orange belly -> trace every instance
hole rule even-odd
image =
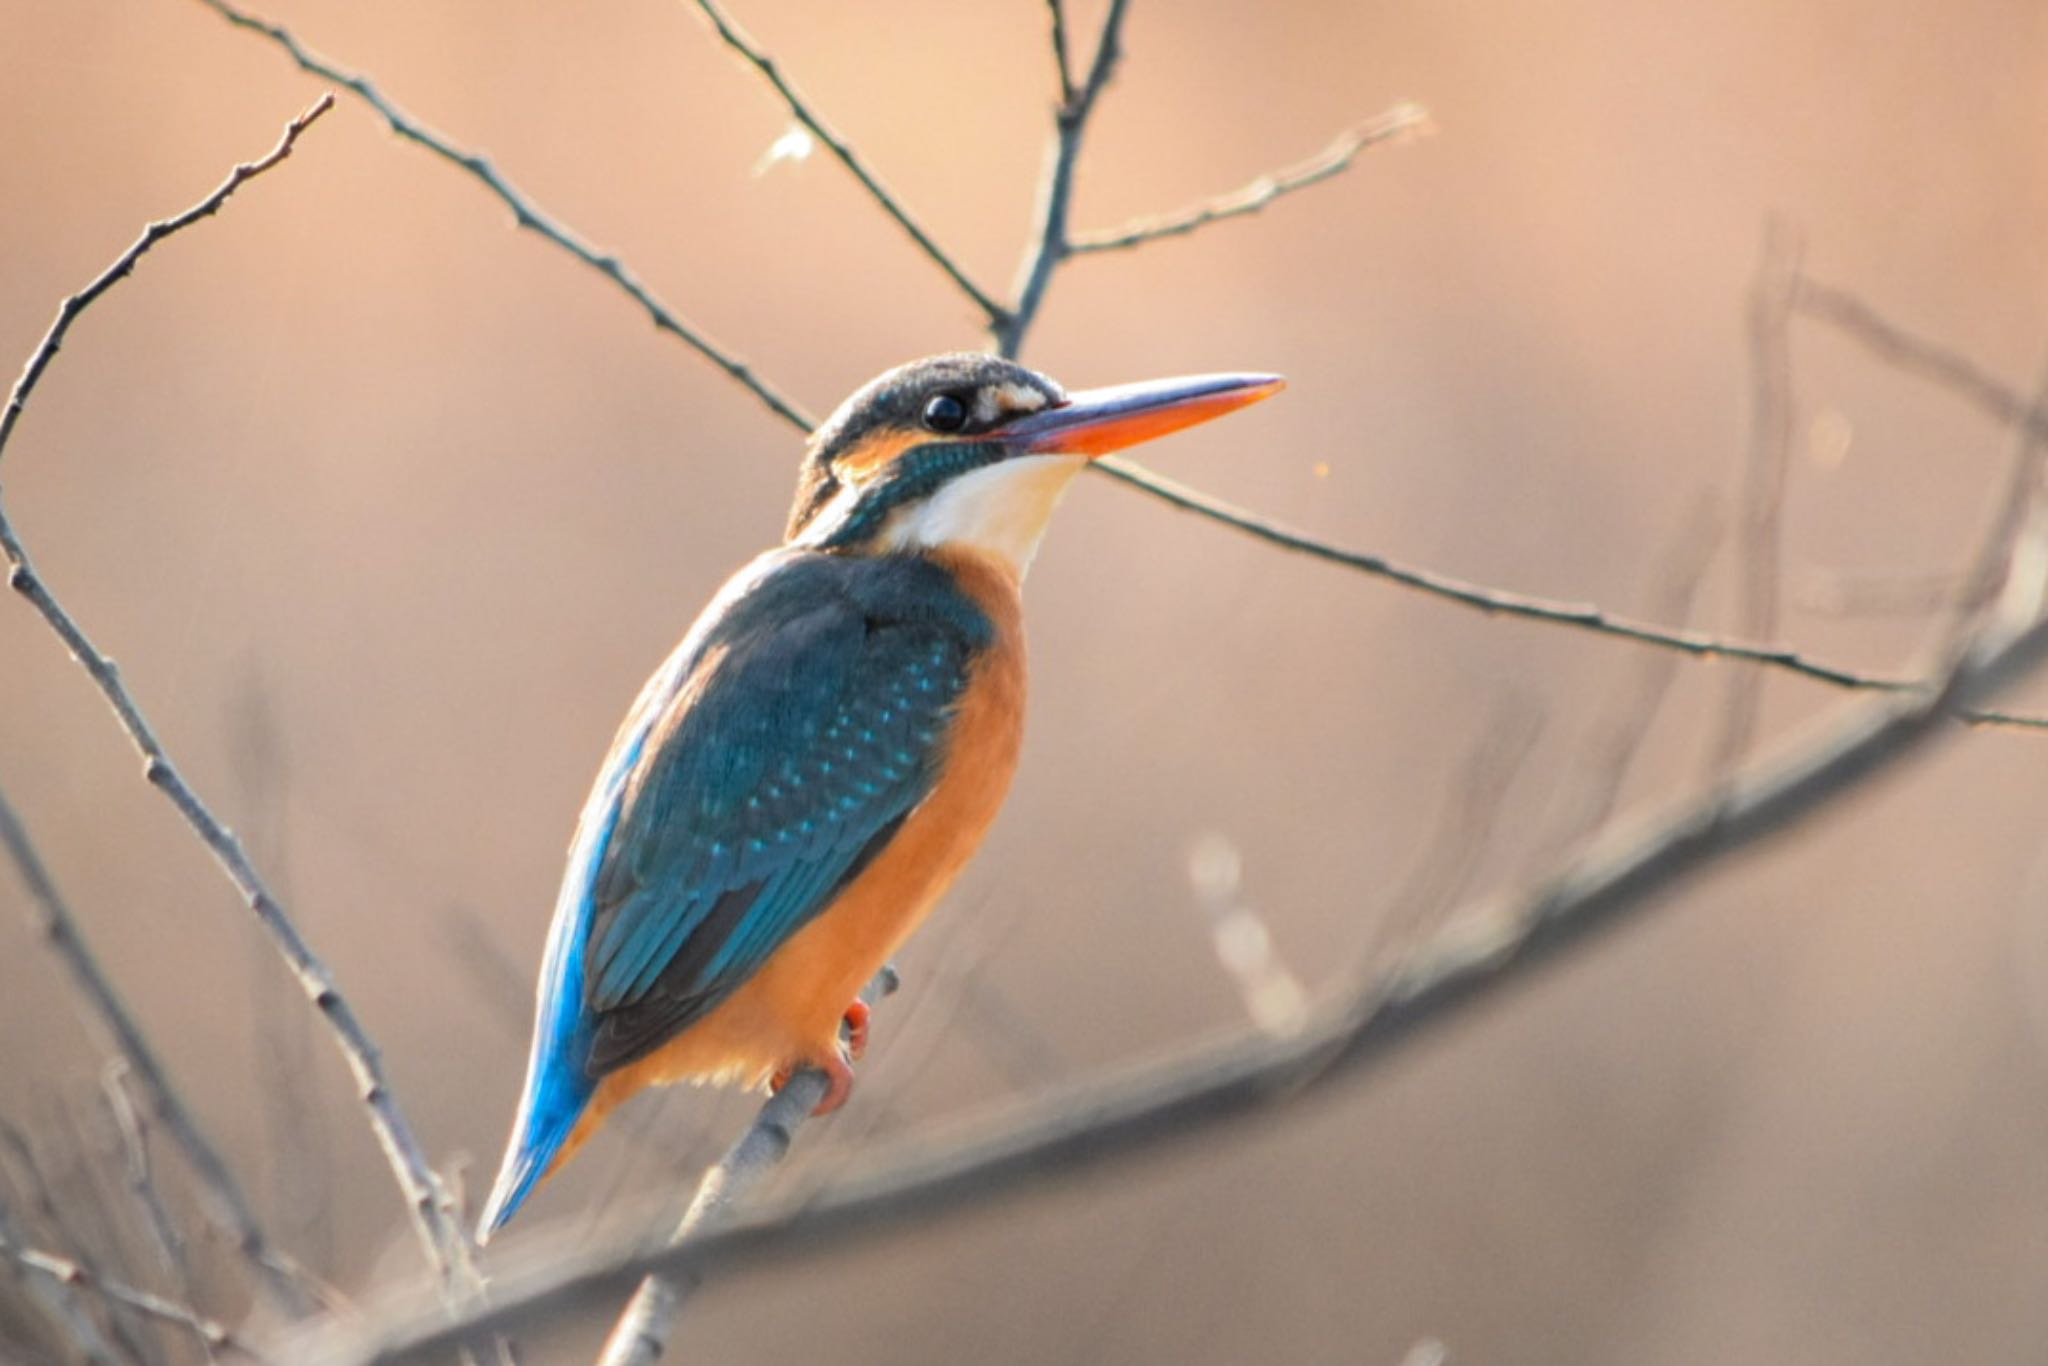
[[[977,660],[955,711],[940,779],[892,840],[829,906],[766,960],[761,968],[720,1005],[653,1053],[606,1076],[551,1168],[560,1167],[617,1105],[646,1086],[689,1080],[760,1086],[779,1070],[826,1062],[838,1055],[840,1019],[857,994],[917,928],[976,851],[1006,795],[1018,761],[1025,704],[1025,656],[1017,582],[995,562],[970,553],[948,552],[946,563],[996,626],[996,643]]]

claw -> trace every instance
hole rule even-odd
[[[823,1117],[839,1109],[851,1095],[854,1079],[852,1068],[845,1059],[835,1056],[824,1062],[809,1061],[798,1066],[805,1068],[814,1068],[824,1073],[828,1080],[828,1090],[810,1114],[814,1117]],[[779,1093],[793,1077],[796,1068],[784,1068],[774,1073],[769,1082],[770,1093]]]
[[[842,1025],[847,1037],[846,1048],[850,1059],[857,1061],[862,1058],[868,1046],[870,1034],[870,1008],[864,1001],[856,1000],[848,1006],[844,1014]]]

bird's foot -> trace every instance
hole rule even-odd
[[[776,1071],[769,1082],[771,1092],[780,1092],[801,1067],[814,1067],[828,1077],[828,1091],[811,1113],[814,1117],[825,1116],[839,1109],[850,1096],[854,1078],[850,1062],[859,1060],[865,1053],[870,1037],[870,1008],[865,1002],[857,1000],[848,1006],[842,1018],[843,1046],[823,1060],[813,1059]]]
[[[852,1091],[854,1075],[848,1060],[835,1054],[826,1061],[811,1060],[799,1065],[778,1070],[770,1079],[769,1088],[772,1093],[779,1093],[789,1082],[799,1068],[813,1068],[825,1074],[828,1080],[828,1091],[811,1112],[812,1117],[822,1117],[831,1114],[845,1104]]]
[[[846,1037],[846,1049],[851,1060],[858,1061],[863,1057],[869,1043],[871,1010],[865,1001],[856,1000],[847,1007],[842,1020],[842,1028]]]

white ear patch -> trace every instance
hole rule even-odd
[[[897,512],[883,532],[883,542],[892,549],[964,546],[999,557],[1012,567],[1020,580],[1028,568],[1053,513],[1071,481],[1086,462],[1084,457],[1054,454],[1013,457],[954,478],[926,500]]]
[[[1048,400],[1045,394],[1027,384],[1011,383],[984,385],[977,392],[973,416],[980,426],[989,426],[1012,417],[1037,411],[1045,406]]]

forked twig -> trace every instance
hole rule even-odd
[[[1418,105],[1404,101],[1365,124],[1341,134],[1327,149],[1302,163],[1262,176],[1237,190],[1175,212],[1139,219],[1118,228],[1078,234],[1065,243],[1065,253],[1070,256],[1128,249],[1165,238],[1189,234],[1216,222],[1257,214],[1277,200],[1344,173],[1363,151],[1377,144],[1424,131],[1430,122],[1427,112]]]
[[[1026,251],[1019,271],[1016,302],[1007,317],[992,325],[991,332],[997,353],[1015,359],[1037,314],[1055,271],[1068,252],[1068,232],[1074,176],[1085,131],[1096,102],[1112,78],[1121,55],[1121,32],[1129,0],[1110,0],[1088,75],[1079,88],[1064,80],[1064,97],[1054,116],[1055,132],[1034,214],[1035,240]],[[1064,40],[1064,23],[1056,26],[1056,36]]]
[[[1795,649],[1636,622],[1590,604],[1553,600],[1456,579],[1307,535],[1151,472],[1132,460],[1104,459],[1090,465],[1160,500],[1256,538],[1406,586],[1469,608],[1607,636],[1699,657],[1743,660],[1805,676],[1839,688],[1899,692],[1919,686],[1911,680],[1875,675],[1816,660]],[[1849,294],[1804,278],[1793,301],[1798,312],[1832,324],[1878,356],[1944,386],[2003,423],[2024,421],[2028,403],[2011,389],[1954,352],[1913,336]],[[1058,148],[1079,146],[1062,128],[1037,217],[1039,229],[1023,273],[1027,283],[1044,273],[1028,315],[1021,301],[1011,312],[1008,334],[1018,342],[1027,333],[1057,260],[1044,251],[1049,210],[1063,209],[1071,188],[1071,160],[1062,174]],[[388,119],[406,119],[374,87],[310,55],[287,31],[218,0],[199,0],[239,25],[283,47],[304,69],[340,80]],[[393,128],[433,150],[504,197],[503,182],[489,165],[407,121]],[[523,196],[512,202],[524,225],[587,261],[586,251],[571,234]],[[2048,717],[1980,707],[1959,715],[1972,724],[2048,730]],[[735,377],[791,424],[808,432],[810,421],[794,403],[763,389],[751,371],[740,365]],[[1099,50],[1089,81],[1097,95],[1113,67],[1114,46]],[[644,305],[645,295],[623,270],[603,273]],[[1119,24],[1127,0],[1120,0],[1108,17]],[[1075,100],[1063,103],[1059,121],[1063,126]]]

